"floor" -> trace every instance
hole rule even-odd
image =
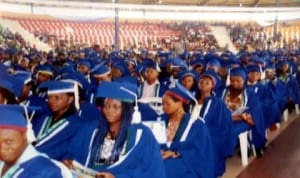
[[[277,157],[272,155],[277,154],[279,153],[274,152],[273,154],[274,149],[271,149],[276,146],[277,147],[284,148],[285,143],[281,144],[283,142],[281,141],[277,141],[278,139],[282,140],[286,140],[285,139],[286,132],[291,131],[289,130],[295,131],[299,130],[300,126],[300,116],[295,114],[294,112],[289,115],[289,117],[288,121],[284,122],[284,121],[281,123],[280,128],[275,130],[276,131],[269,131],[268,134],[268,144],[267,142],[268,148],[263,157],[259,158],[257,158],[253,156],[249,157],[249,164],[247,167],[243,167],[241,163],[241,159],[239,155],[238,154],[232,155],[234,156],[228,159],[226,164],[227,168],[225,174],[220,178],[236,178],[234,177],[243,178],[254,178],[252,177],[258,178],[262,176],[255,175],[250,175],[249,172],[253,172],[253,170],[257,170],[255,171],[260,172],[262,171],[257,171],[259,166],[262,167],[262,165],[266,166],[267,165],[271,165],[269,161],[274,161],[274,159],[270,159],[270,157]],[[293,161],[299,166],[296,167],[300,167],[300,152],[299,152],[296,160]],[[284,132],[283,131],[292,123],[293,123],[293,127],[288,129]],[[296,173],[300,173],[300,171],[295,173],[296,172],[290,173],[292,174],[296,174],[299,176],[295,176],[300,178],[300,176]],[[266,159],[267,161],[260,162],[258,163],[261,159],[265,160]],[[297,117],[297,124],[294,124],[294,122]],[[263,176],[261,177],[263,178],[267,178],[270,176]],[[299,139],[300,132],[299,131],[298,135],[297,139]],[[271,178],[275,178],[276,177],[272,176],[269,177]],[[298,143],[299,147],[300,149],[300,142]],[[283,155],[284,158],[287,155]],[[292,133],[286,133],[289,134],[294,134]],[[292,155],[287,154],[291,157]],[[282,161],[280,160],[277,161],[281,161],[277,163],[279,163]],[[285,163],[288,164],[292,164],[290,163]],[[269,166],[265,167],[267,169],[268,167]],[[265,170],[262,172],[266,172]],[[277,178],[281,178],[280,176]],[[285,175],[283,178],[286,177]]]

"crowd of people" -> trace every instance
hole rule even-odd
[[[1,28],[0,75],[0,177],[72,177],[68,168],[72,169],[78,163],[94,171],[93,176],[104,178],[142,177],[173,178],[181,177],[196,178],[213,178],[220,177],[226,172],[226,159],[234,155],[237,147],[239,134],[249,130],[249,142],[257,156],[262,156],[267,147],[266,131],[280,123],[282,113],[287,109],[291,112],[300,102],[300,41],[292,48],[256,48],[251,51],[245,47],[235,54],[227,49],[221,49],[205,24],[172,24],[172,28],[182,31],[179,36],[163,40],[159,44],[143,45],[120,50],[112,45],[101,46],[96,44],[91,46],[85,44],[69,45],[62,41],[51,51],[39,51],[31,44],[25,41],[18,33],[14,34],[8,29]],[[165,139],[157,140],[157,132],[142,123],[148,121],[162,124],[159,135]],[[156,97],[161,99],[161,103],[147,104],[139,101],[140,99]],[[240,28],[232,28],[232,38],[238,41]],[[160,106],[162,114],[153,109],[153,105]]]

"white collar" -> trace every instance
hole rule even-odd
[[[157,79],[153,84],[149,85],[147,81],[146,81],[143,83],[147,86],[152,86],[160,83],[159,82]]]
[[[20,164],[27,161],[40,154],[31,144],[28,144],[28,145],[24,151],[15,164]]]

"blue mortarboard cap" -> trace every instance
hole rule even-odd
[[[111,69],[105,65],[101,63],[97,65],[91,70],[91,74],[95,76],[107,75],[108,74],[111,72]]]
[[[22,81],[22,84],[25,85],[32,81],[32,74],[31,72],[21,71],[16,71],[14,75],[15,77],[21,81]]]
[[[64,66],[60,68],[59,69],[56,73],[56,78],[58,78],[62,75],[68,74],[72,74],[78,72],[73,68],[75,67],[69,66]]]
[[[182,70],[184,71],[180,71],[178,77],[179,75],[179,79],[181,80],[186,76],[191,76],[195,79],[193,80],[196,80],[197,76],[196,72],[189,70]]]
[[[4,88],[13,94],[14,94],[15,97],[19,97],[21,95],[23,87],[23,85],[22,81],[21,81],[17,78],[13,76],[6,74],[1,74],[0,77],[0,87]]]
[[[155,62],[155,61],[148,59],[150,60],[145,60],[144,59],[145,69],[150,68],[157,70],[159,73],[161,71],[159,66],[158,63]]]
[[[186,62],[181,59],[177,57],[175,58],[173,58],[172,61],[172,67],[180,67],[181,68],[188,69],[188,67],[186,63]]]
[[[37,73],[38,73],[42,72],[40,73],[46,73],[50,75],[53,75],[54,73],[54,69],[52,65],[46,64],[45,65],[41,65],[37,67]]]
[[[135,59],[133,58],[127,58],[125,61],[125,62],[130,63],[135,66],[137,66],[137,63]]]
[[[124,60],[120,60],[116,61],[113,61],[112,64],[112,68],[116,68],[120,70],[123,76],[131,75],[130,74],[130,72],[127,65]]]
[[[82,65],[87,66],[90,70],[92,66],[92,65],[89,59],[82,59],[78,61],[78,65]]]
[[[86,78],[81,73],[77,72],[72,72],[74,73],[66,73],[60,76],[60,80],[65,81],[72,81],[77,83],[83,90],[88,91],[90,89],[90,85]]]
[[[238,76],[242,77],[245,82],[246,79],[246,75],[247,77],[245,69],[242,67],[237,67],[230,70],[230,76]]]
[[[264,58],[260,57],[254,57],[250,59],[249,63],[256,64],[265,65],[265,61]]]
[[[95,96],[99,97],[110,98],[132,103],[136,100],[137,86],[129,83],[123,82],[118,82],[112,81],[114,82],[103,82],[99,84],[97,90],[97,95]],[[135,95],[132,94],[134,93]]]
[[[257,65],[255,65],[251,64],[253,65],[249,65],[247,66],[247,70],[248,74],[250,72],[260,72],[260,67]]]
[[[0,128],[17,130],[20,131],[25,132],[27,129],[27,121],[24,115],[24,108],[18,105],[0,105]]]
[[[200,75],[199,80],[204,77],[210,78],[212,81],[213,86],[214,88],[217,84],[217,74],[212,70],[207,70],[207,71]]]
[[[135,68],[135,72],[138,73],[144,73],[146,68],[146,63],[144,62],[142,62],[138,64]]]
[[[75,84],[71,82],[59,81],[54,80],[50,81],[42,82],[39,86],[39,88],[47,88],[47,93],[50,94],[67,93],[74,93],[75,91],[74,86]]]
[[[220,67],[221,65],[221,63],[219,59],[215,58],[212,58],[208,60],[206,66],[215,66]]]
[[[265,70],[275,70],[275,66],[272,64],[268,64],[265,66]]]
[[[191,101],[192,97],[191,99],[192,94],[184,87],[178,83],[176,83],[176,87],[170,89],[165,92],[165,95],[169,95],[178,99],[182,101],[183,103],[187,104]]]
[[[205,61],[201,59],[197,59],[192,61],[191,61],[190,65],[194,67],[200,65],[204,67],[205,67]]]
[[[285,64],[286,64],[290,65],[290,61],[286,60],[283,60],[279,62],[280,67],[281,66]]]

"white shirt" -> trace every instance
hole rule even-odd
[[[143,89],[141,98],[154,97],[156,96],[155,86],[160,83],[159,82],[157,79],[153,84],[149,85],[146,80],[143,84]]]

